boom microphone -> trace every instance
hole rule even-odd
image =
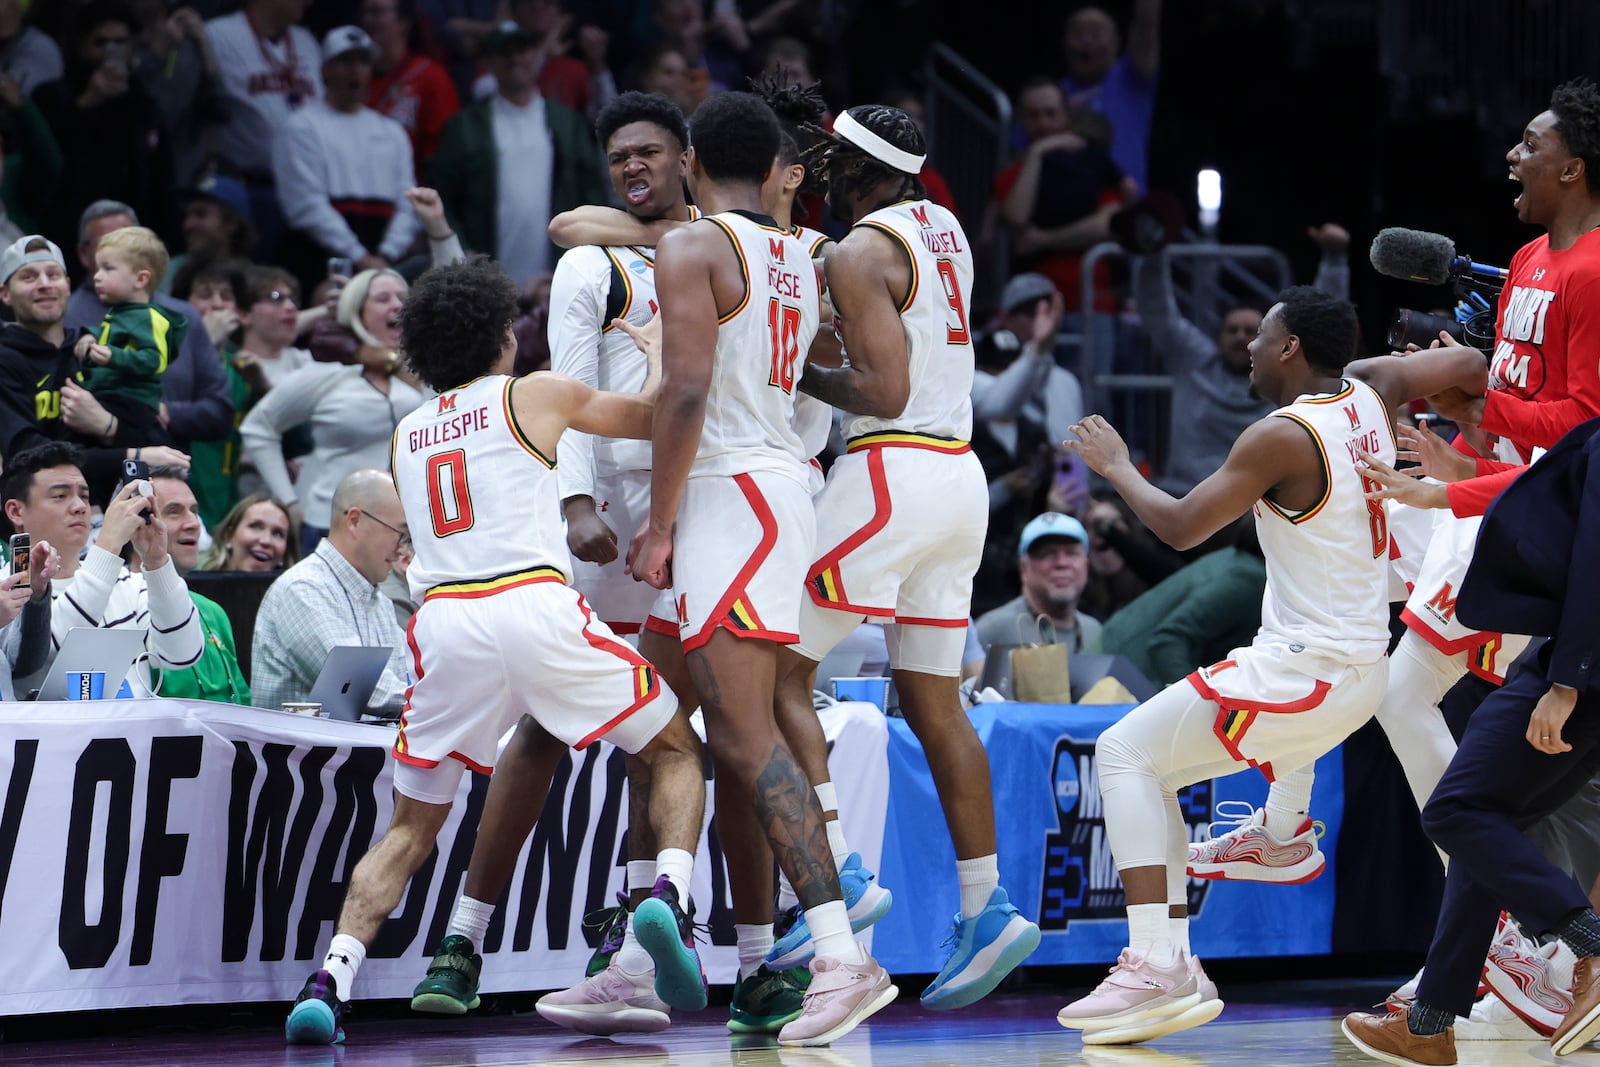
[[[1369,255],[1370,262],[1379,273],[1399,279],[1440,286],[1461,277],[1471,277],[1493,285],[1499,285],[1507,279],[1509,272],[1504,268],[1475,263],[1469,256],[1457,256],[1453,241],[1447,237],[1429,232],[1394,227],[1381,230],[1373,241]]]

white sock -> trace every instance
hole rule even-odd
[[[634,924],[630,915],[622,946],[612,960],[618,968],[629,975],[636,976],[644,975],[652,972],[654,968],[654,961],[637,939]]]
[[[1131,904],[1127,906],[1130,948],[1158,964],[1167,962],[1173,954],[1168,904],[1163,902],[1158,904]]]
[[[764,961],[774,946],[774,928],[772,923],[758,925],[754,924],[735,924],[740,977],[749,978]]]
[[[849,964],[864,963],[865,956],[853,937],[847,912],[843,900],[831,901],[806,909],[805,915],[812,937],[816,956],[837,958]]]
[[[656,857],[655,866],[657,878],[664,877],[668,878],[677,891],[681,908],[685,913],[689,911],[690,884],[694,863],[694,855],[684,849],[668,848],[661,851]]]
[[[349,1002],[356,973],[365,960],[366,946],[350,935],[338,934],[333,937],[321,968],[328,972],[335,980],[337,997],[343,1002]]]
[[[850,850],[846,842],[840,821],[836,818],[825,819],[824,824],[830,848],[837,868],[842,870],[846,860],[850,854]]]
[[[1174,949],[1186,956],[1192,955],[1189,936],[1189,920],[1187,916],[1180,918],[1169,918],[1169,937]]]
[[[656,861],[652,860],[630,860],[626,866],[626,887],[629,893],[639,890],[648,891],[653,888],[656,877]]]
[[[481,951],[486,931],[494,913],[495,904],[480,901],[463,894],[459,898],[447,929],[447,936],[454,935],[465,936],[470,940],[475,951]]]
[[[1277,840],[1286,841],[1298,834],[1308,818],[1310,801],[1314,780],[1314,769],[1308,766],[1277,779],[1270,787],[1265,807],[1265,829]]]
[[[786,875],[780,869],[778,875],[777,909],[781,912],[787,911],[798,904],[798,898]]]
[[[971,918],[981,913],[987,906],[993,891],[999,884],[997,854],[956,861],[961,900],[961,913],[964,918]]]

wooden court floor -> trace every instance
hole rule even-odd
[[[663,1034],[591,1039],[555,1028],[531,1012],[444,1019],[409,1016],[393,1005],[358,1006],[343,1048],[292,1048],[284,1046],[275,1009],[200,1025],[184,1023],[179,1009],[164,1009],[153,1026],[131,1016],[124,1033],[78,1039],[69,1020],[54,1036],[0,1041],[0,1065],[100,1064],[115,1067],[220,1064],[230,1067],[509,1067],[538,1064],[542,1067],[1018,1067],[1198,1067],[1202,1065],[1256,1065],[1260,1067],[1373,1064],[1340,1036],[1337,1024],[1345,1011],[1362,1007],[1389,987],[1380,983],[1329,985],[1324,999],[1306,983],[1223,987],[1227,1010],[1211,1024],[1143,1046],[1085,1049],[1076,1033],[1057,1026],[1053,1014],[1076,989],[1037,988],[995,996],[958,1013],[923,1012],[912,992],[829,1049],[779,1049],[771,1038],[730,1035],[725,1029],[726,1007],[684,1016]],[[1460,1043],[1460,1064],[1496,1067],[1547,1064],[1600,1067],[1600,1049],[1557,1060],[1542,1041]]]

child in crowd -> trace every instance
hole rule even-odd
[[[107,427],[98,435],[116,445],[150,445],[167,439],[158,422],[163,393],[161,378],[182,342],[188,321],[149,302],[165,273],[169,262],[166,248],[155,232],[143,227],[126,227],[107,234],[98,244],[93,284],[97,296],[108,306],[105,317],[97,332],[84,331],[74,350],[83,367],[76,376],[108,413]]]

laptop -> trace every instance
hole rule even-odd
[[[78,626],[69,630],[43,678],[37,699],[45,701],[67,700],[67,673],[72,672],[101,672],[105,676],[104,695],[108,699],[115,696],[136,660],[145,652],[146,630],[133,628],[111,629]]]
[[[325,717],[350,722],[360,721],[391,655],[389,648],[364,646],[337,646],[330,650],[308,697],[308,701],[320,703]]]

